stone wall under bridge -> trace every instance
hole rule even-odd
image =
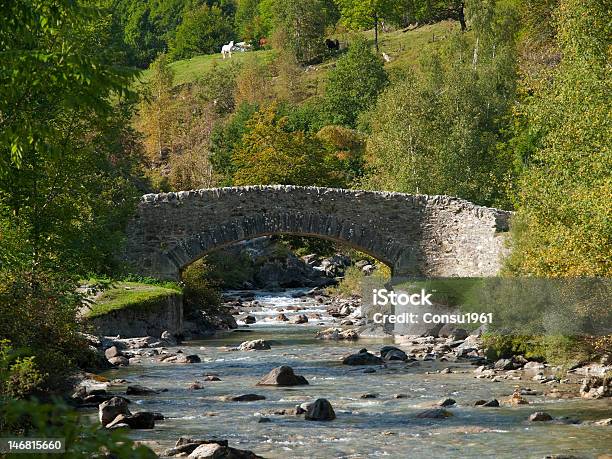
[[[145,195],[141,199],[136,214],[128,225],[125,258],[137,274],[164,279],[179,279],[181,270],[210,251],[244,240],[266,235],[281,234],[313,236],[340,242],[366,253],[390,266],[395,276],[462,277],[492,276],[498,273],[505,252],[504,233],[508,231],[510,212],[480,206],[455,197],[294,186],[243,186]]]

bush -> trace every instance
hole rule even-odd
[[[42,404],[34,400],[3,400],[0,406],[0,436],[5,437],[10,436],[48,438],[61,438],[65,439],[66,452],[60,457],[71,459],[115,457],[119,459],[151,459],[157,457],[151,450],[141,445],[137,446],[127,437],[125,433],[118,430],[109,430],[83,422],[77,413],[59,401],[47,404]],[[24,457],[47,458],[58,457],[58,453],[50,454],[22,455]]]
[[[184,284],[183,295],[184,312],[187,317],[192,317],[199,311],[203,310],[208,311],[214,311],[219,309],[221,305],[221,296],[219,288],[219,282],[210,276],[211,268],[202,258],[192,264],[183,271],[182,280]]]
[[[186,12],[184,16],[181,24],[176,31],[176,36],[172,44],[170,55],[174,59],[190,58],[199,54],[208,54],[220,52],[221,46],[229,41],[233,38],[233,32],[230,20],[224,16],[222,10],[216,6],[209,7],[205,4]]]
[[[29,273],[20,272],[10,276],[5,273],[0,273],[0,336],[10,341],[13,347],[20,350],[20,357],[33,357],[32,361],[24,359],[18,368],[22,375],[33,375],[31,363],[35,363],[42,380],[30,388],[36,393],[44,393],[65,388],[68,376],[74,371],[87,352],[87,342],[78,334],[77,313],[82,304],[80,295],[75,292],[78,284],[67,281],[52,273],[36,273],[33,278]]]
[[[334,69],[329,71],[324,103],[327,115],[328,124],[337,124],[352,127],[356,127],[358,115],[375,104],[379,93],[384,89],[388,80],[382,60],[372,52],[368,43],[363,39],[357,39],[350,47],[348,53],[339,59]]]
[[[39,390],[44,380],[44,376],[40,372],[35,363],[35,357],[20,357],[18,352],[15,352],[10,345],[10,341],[6,340],[0,340],[0,397],[22,398]]]

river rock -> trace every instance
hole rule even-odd
[[[456,404],[456,402],[454,399],[450,398],[446,398],[438,402],[438,406],[443,407],[448,407],[452,406]]]
[[[597,399],[612,396],[612,380],[607,377],[594,376],[583,380],[580,390],[580,394],[582,398]]]
[[[324,330],[317,332],[315,338],[320,339],[343,340],[357,340],[359,337],[358,333],[352,329],[344,330],[337,328],[329,328]]]
[[[263,378],[256,385],[292,386],[301,385],[307,385],[309,384],[305,377],[295,374],[293,369],[288,366],[280,366],[272,370]]]
[[[250,451],[238,449],[216,443],[210,443],[208,444],[203,444],[197,447],[194,451],[189,454],[188,458],[193,459],[263,459],[262,457],[257,455]]]
[[[126,415],[126,416],[131,414],[128,408],[128,401],[122,397],[114,397],[109,400],[100,404],[98,410],[99,408],[99,419],[102,425],[105,426],[111,422],[119,415]]]
[[[485,401],[485,403],[480,404],[480,406],[487,407],[499,407],[500,405],[498,400],[494,399],[493,399],[489,401]]]
[[[256,320],[255,316],[251,315],[248,315],[241,320],[246,324],[252,324],[256,323]]]
[[[195,449],[201,445],[206,444],[212,444],[212,443],[227,447],[229,442],[226,440],[195,440],[190,438],[184,437],[180,437],[175,444],[175,447],[167,450],[163,453],[163,456],[175,456],[182,455],[180,456],[191,454]]]
[[[265,400],[266,398],[267,397],[261,395],[255,394],[244,394],[236,396],[231,396],[228,398],[230,401],[234,401],[241,402]]]
[[[120,355],[120,356],[113,357],[108,359],[108,362],[115,366],[128,366],[129,364],[129,359],[125,357]]]
[[[511,405],[520,405],[529,404],[529,402],[525,399],[522,396],[520,389],[516,389],[513,393],[505,402]]]
[[[315,421],[325,421],[334,420],[336,417],[335,413],[331,404],[327,399],[321,398],[316,400],[311,404],[309,404],[305,414],[305,419]]]
[[[275,317],[276,322],[277,321],[281,321],[284,322],[289,321],[289,320],[285,314],[281,313]]]
[[[106,428],[110,429],[122,427],[126,426],[132,429],[153,429],[155,425],[155,414],[151,412],[138,412],[131,415],[120,414],[112,421],[106,425]]]
[[[270,350],[271,348],[270,344],[266,341],[262,339],[247,341],[240,343],[239,350],[243,351],[264,350]]]
[[[406,353],[400,349],[396,347],[392,346],[385,346],[381,348],[380,353],[381,357],[386,361],[407,361],[408,357]]]
[[[308,322],[308,317],[304,314],[300,314],[296,316],[295,316],[291,322],[291,323],[296,324],[303,324]]]
[[[497,361],[496,361],[494,365],[494,369],[497,370],[512,370],[518,368],[515,364],[512,359],[501,359]]]
[[[384,363],[383,359],[369,352],[364,348],[359,351],[358,353],[350,355],[346,357],[341,362],[346,365],[378,365]]]
[[[105,357],[110,360],[112,358],[122,356],[122,355],[121,351],[116,347],[118,346],[112,346],[110,347],[104,351]]]
[[[429,409],[421,412],[416,415],[417,418],[436,419],[443,419],[454,416],[451,412],[442,408],[435,408],[433,409]]]
[[[144,386],[138,385],[131,385],[127,387],[126,391],[126,395],[138,395],[140,396],[145,395],[151,395],[158,394],[159,392],[153,389]]]
[[[608,418],[599,420],[593,422],[593,425],[602,426],[612,426],[612,418]]]
[[[532,422],[541,422],[550,421],[553,419],[551,415],[545,412],[535,412],[530,415],[528,419]]]
[[[198,355],[185,355],[181,353],[175,354],[169,354],[161,357],[159,361],[165,363],[177,363],[182,364],[195,363],[199,363],[202,361]]]

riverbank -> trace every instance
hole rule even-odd
[[[130,411],[160,412],[165,419],[155,422],[155,429],[131,430],[130,437],[145,443],[160,454],[173,447],[179,437],[228,440],[229,446],[252,451],[264,457],[361,457],[384,455],[391,457],[516,457],[516,444],[529,445],[528,457],[543,457],[553,454],[572,454],[577,457],[595,457],[612,450],[608,425],[596,425],[612,417],[611,398],[589,399],[579,397],[583,370],[577,369],[560,379],[557,368],[533,363],[511,370],[518,362],[484,362],[478,337],[467,337],[457,346],[458,337],[413,337],[395,346],[394,359],[375,361],[372,365],[346,365],[341,361],[365,347],[379,360],[384,346],[394,345],[391,339],[325,340],[314,338],[319,331],[336,326],[346,318],[331,316],[336,309],[317,296],[303,296],[303,289],[281,292],[256,292],[250,303],[256,322],[205,340],[186,342],[180,345],[150,342],[132,355],[129,367],[118,367],[103,373],[108,382],[89,387],[130,398]],[[256,385],[271,369],[287,364],[310,383],[306,386],[278,387]],[[329,400],[337,418],[331,421],[315,422],[296,414],[296,406],[320,398]],[[237,349],[242,342],[262,339],[271,349],[251,351]],[[319,314],[322,319],[292,324],[300,314],[310,315]],[[538,412],[548,413],[552,421],[530,421],[528,417]],[[127,386],[146,386],[155,392],[132,393]],[[256,394],[248,401],[234,401],[247,394]],[[285,314],[290,321],[275,320],[279,314]],[[97,409],[83,408],[96,418]],[[248,311],[239,311],[238,324]]]

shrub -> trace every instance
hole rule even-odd
[[[221,305],[221,295],[218,287],[219,282],[211,277],[211,268],[202,258],[192,264],[183,271],[182,280],[184,284],[183,293],[184,314],[189,317],[201,310],[213,311],[218,309]]]
[[[69,459],[92,458],[115,457],[119,459],[151,459],[157,457],[151,450],[142,445],[137,446],[122,431],[102,429],[98,426],[87,423],[80,419],[78,413],[60,402],[42,404],[34,400],[4,400],[0,405],[0,436],[5,437],[11,436],[49,438],[61,438],[65,439],[66,452],[60,456]],[[58,457],[58,454],[35,454],[36,458],[49,458]]]
[[[20,357],[18,352],[13,351],[9,340],[0,340],[0,397],[22,398],[39,390],[44,380],[44,376],[40,372],[35,363],[35,357]]]
[[[324,102],[328,124],[338,124],[352,127],[356,126],[358,115],[374,105],[379,94],[387,84],[388,79],[381,59],[372,52],[368,43],[363,39],[357,39],[350,47],[348,53],[339,59],[334,69],[329,71]]]

